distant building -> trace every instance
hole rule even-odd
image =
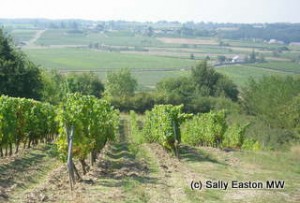
[[[231,60],[231,63],[240,63],[245,61],[238,55],[234,56]]]
[[[223,62],[216,60],[214,64],[214,66],[228,65],[233,64],[238,64],[245,63],[245,59],[242,57],[238,55],[233,56],[231,59],[231,57],[227,57],[225,61]]]
[[[285,44],[283,43],[285,42],[281,41],[274,39],[270,39],[268,43],[271,44]]]
[[[94,23],[86,28],[89,30],[95,32],[103,32],[105,29],[104,25],[100,24],[98,24]]]

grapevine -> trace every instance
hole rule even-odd
[[[79,160],[82,166],[84,174],[87,172],[87,166],[85,160],[89,154],[91,154],[92,164],[95,158],[95,154],[101,151],[101,150],[105,145],[108,140],[113,140],[118,128],[118,112],[112,108],[108,102],[104,100],[100,100],[93,96],[84,96],[78,93],[67,95],[66,100],[59,106],[57,120],[59,124],[59,136],[56,142],[60,158],[63,160],[67,160],[68,142],[68,133],[72,127],[74,129],[74,133],[72,153],[74,157]]]
[[[14,153],[18,153],[20,144],[23,143],[25,148],[26,144],[29,149],[33,143],[35,146],[40,141],[51,141],[53,138],[53,136],[56,132],[55,109],[51,104],[39,102],[31,99],[9,97],[7,96],[1,96],[0,99],[0,156],[8,155],[12,155],[13,144],[14,146],[15,144],[16,152]],[[5,153],[4,155],[3,149],[5,149]]]
[[[146,119],[144,125],[144,133],[145,137],[148,142],[157,142],[162,145],[165,149],[173,151],[178,157],[178,145],[180,144],[181,140],[180,124],[188,117],[191,115],[185,114],[181,112],[184,105],[177,106],[167,105],[157,105],[150,111],[146,112]]]

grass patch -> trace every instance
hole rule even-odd
[[[29,56],[31,60],[37,64],[41,65],[46,68],[52,69],[67,70],[108,70],[124,68],[147,69],[158,69],[167,68],[171,69],[174,68],[189,67],[195,64],[195,61],[186,59],[172,58],[166,57],[150,56],[129,54],[125,54],[114,52],[105,52],[86,49],[72,48],[61,48],[56,49],[24,49],[25,53]]]
[[[10,200],[18,200],[20,197],[22,200],[22,195],[27,191],[29,191],[37,185],[44,182],[47,177],[50,171],[62,164],[55,158],[48,154],[50,147],[49,145],[41,145],[36,148],[32,149],[29,151],[24,152],[24,154],[17,155],[15,158],[12,158],[12,161],[8,163],[0,165],[0,186],[5,189],[9,188],[13,186],[16,186],[15,190],[11,191],[12,195],[9,197],[13,198]]]
[[[280,190],[256,189],[234,189],[230,188],[225,191],[216,189],[212,190],[205,189],[202,191],[193,191],[190,189],[184,189],[191,201],[195,200],[196,201],[205,200],[205,202],[213,201],[222,202],[298,202],[295,200],[299,199],[298,190],[300,183],[300,160],[298,155],[295,151],[287,152],[257,152],[237,151],[227,152],[217,149],[201,147],[199,152],[203,151],[209,154],[220,163],[216,163],[207,161],[200,162],[184,160],[184,164],[187,164],[191,169],[199,174],[198,179],[202,181],[211,180],[219,180],[228,181],[230,185],[232,180],[243,181],[260,181],[262,182],[276,180],[285,180],[285,188]],[[193,153],[195,157],[197,159],[197,153]]]
[[[289,72],[293,73],[300,74],[300,64],[290,62],[286,62],[276,61],[278,62],[274,62],[262,63],[253,65],[253,66],[258,67],[269,69],[282,71],[283,72]]]
[[[150,199],[149,195],[146,193],[145,189],[141,183],[141,182],[134,178],[126,178],[122,180],[122,186],[125,193],[127,194],[125,202],[131,203],[132,202],[137,202],[135,203],[142,202],[148,202]]]
[[[16,43],[17,42],[24,42],[28,41],[33,38],[37,31],[37,30],[20,29],[14,29],[10,34]]]
[[[84,30],[78,33],[73,33],[69,31],[71,30],[65,29],[49,29],[41,36],[37,42],[37,44],[42,45],[87,45],[90,43],[96,43],[108,45],[119,46],[141,47],[150,46],[158,46],[162,44],[162,43],[154,38],[140,35],[136,35],[130,32],[113,32],[97,33],[89,32]]]
[[[270,75],[281,76],[292,75],[295,73],[289,72],[285,72],[277,70],[268,69],[264,69],[259,67],[255,67],[250,65],[234,65],[232,66],[224,66],[216,68],[216,71],[228,76],[231,80],[232,80],[239,86],[245,86],[250,77],[251,78],[258,79],[264,76],[272,76]]]

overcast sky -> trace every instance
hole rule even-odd
[[[236,22],[240,23],[271,22],[300,22],[300,0],[1,0],[0,13],[0,18],[42,18],[59,19],[74,18],[100,20],[122,20],[145,21],[154,21],[165,20],[186,22],[184,21],[207,22]]]

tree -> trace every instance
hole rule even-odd
[[[206,112],[220,104],[222,105],[219,101],[226,101],[226,97],[233,101],[237,101],[239,92],[236,85],[230,80],[226,77],[216,72],[212,67],[208,66],[206,61],[203,61],[194,68],[192,70],[192,75],[186,77],[168,78],[164,79],[157,84],[156,89],[156,102],[162,104],[174,104],[172,105],[184,104],[185,111],[190,112]],[[225,97],[221,99],[215,97]]]
[[[255,49],[253,49],[250,55],[249,60],[250,63],[254,63],[258,60],[256,58],[256,54],[254,50]]]
[[[56,71],[42,71],[42,78],[44,86],[42,93],[42,100],[48,102],[52,104],[57,104],[63,100],[65,96],[69,93],[75,93],[77,92],[83,95],[91,95],[95,96],[99,98],[101,97],[104,91],[104,86],[98,76],[91,72],[89,73],[85,73],[77,74],[73,73],[66,75],[61,74]]]
[[[128,97],[133,96],[137,88],[137,79],[133,78],[129,69],[122,69],[116,72],[111,72],[107,74],[106,92],[107,96],[112,97],[119,97],[123,99],[124,99]]]
[[[228,97],[233,100],[236,101],[238,96],[238,92],[237,87],[231,80],[219,73],[218,73],[211,67],[207,64],[207,61],[203,61],[196,66],[197,67],[192,68],[192,76],[191,80],[193,81],[196,87],[196,91],[202,95],[203,96],[223,96]]]
[[[147,36],[152,37],[154,33],[153,27],[150,26],[148,27],[146,32]]]
[[[226,58],[224,55],[221,55],[217,56],[217,61],[222,64],[223,63],[225,62]]]
[[[190,55],[190,59],[194,60],[195,58],[194,54],[192,52]]]
[[[43,82],[42,99],[43,101],[48,102],[52,104],[57,104],[63,100],[68,91],[67,90],[66,80],[65,76],[54,70],[50,71],[51,72],[44,70],[42,73],[42,78]]]
[[[243,90],[241,96],[242,100],[241,102],[244,109],[249,115],[256,116],[252,123],[254,132],[258,132],[254,137],[270,149],[280,148],[281,150],[284,145],[294,142],[297,138],[299,142],[299,114],[300,106],[299,108],[300,80],[290,77],[280,77],[270,76],[268,77],[264,77],[256,81],[252,79]]]
[[[0,30],[0,60],[9,61],[13,61],[17,58],[16,57],[14,50],[14,47],[12,45],[12,41],[9,37],[5,36],[5,34],[1,28]]]
[[[280,127],[284,127],[289,129],[294,130],[300,135],[300,95],[296,95],[298,96],[293,97],[293,99],[282,106],[281,111],[279,114],[282,126]],[[298,137],[300,138],[299,135]]]
[[[10,38],[6,37],[2,30],[0,30],[0,94],[4,94],[9,96],[20,97],[32,98],[37,100],[41,99],[41,93],[43,85],[42,81],[41,72],[38,66],[37,66],[27,59],[27,58],[21,51],[16,48]]]
[[[197,66],[192,68],[192,78],[191,78],[194,82],[197,89],[203,96],[206,96],[213,95],[214,91],[214,87],[218,80],[220,76],[221,75],[214,71],[214,69],[207,64],[207,61],[201,61]]]
[[[73,30],[77,30],[78,28],[79,27],[77,22],[75,21],[73,21],[71,27]]]
[[[234,101],[236,101],[238,100],[238,96],[239,92],[236,85],[229,79],[226,76],[222,75],[218,80],[215,86],[215,96],[224,96],[229,98]]]
[[[104,86],[98,76],[97,77],[94,73],[90,72],[90,73],[73,74],[69,74],[66,78],[67,91],[70,93],[74,93],[78,92],[84,95],[93,95],[99,98],[101,97],[104,90]]]
[[[244,108],[248,114],[255,115],[260,117],[272,126],[280,126],[279,112],[282,112],[282,107],[292,100],[295,96],[299,95],[300,91],[300,80],[290,77],[286,77],[286,78],[270,76],[271,77],[264,77],[258,81],[250,80],[246,88],[244,88],[242,97],[243,99],[242,103]]]
[[[206,61],[209,61],[210,59],[211,58],[207,55],[205,58]]]
[[[182,77],[174,78],[167,78],[160,81],[156,86],[157,91],[165,96],[164,97],[164,98],[166,102],[173,104],[179,104],[183,103],[191,98],[195,92],[195,86],[192,80],[188,77],[180,76]]]

